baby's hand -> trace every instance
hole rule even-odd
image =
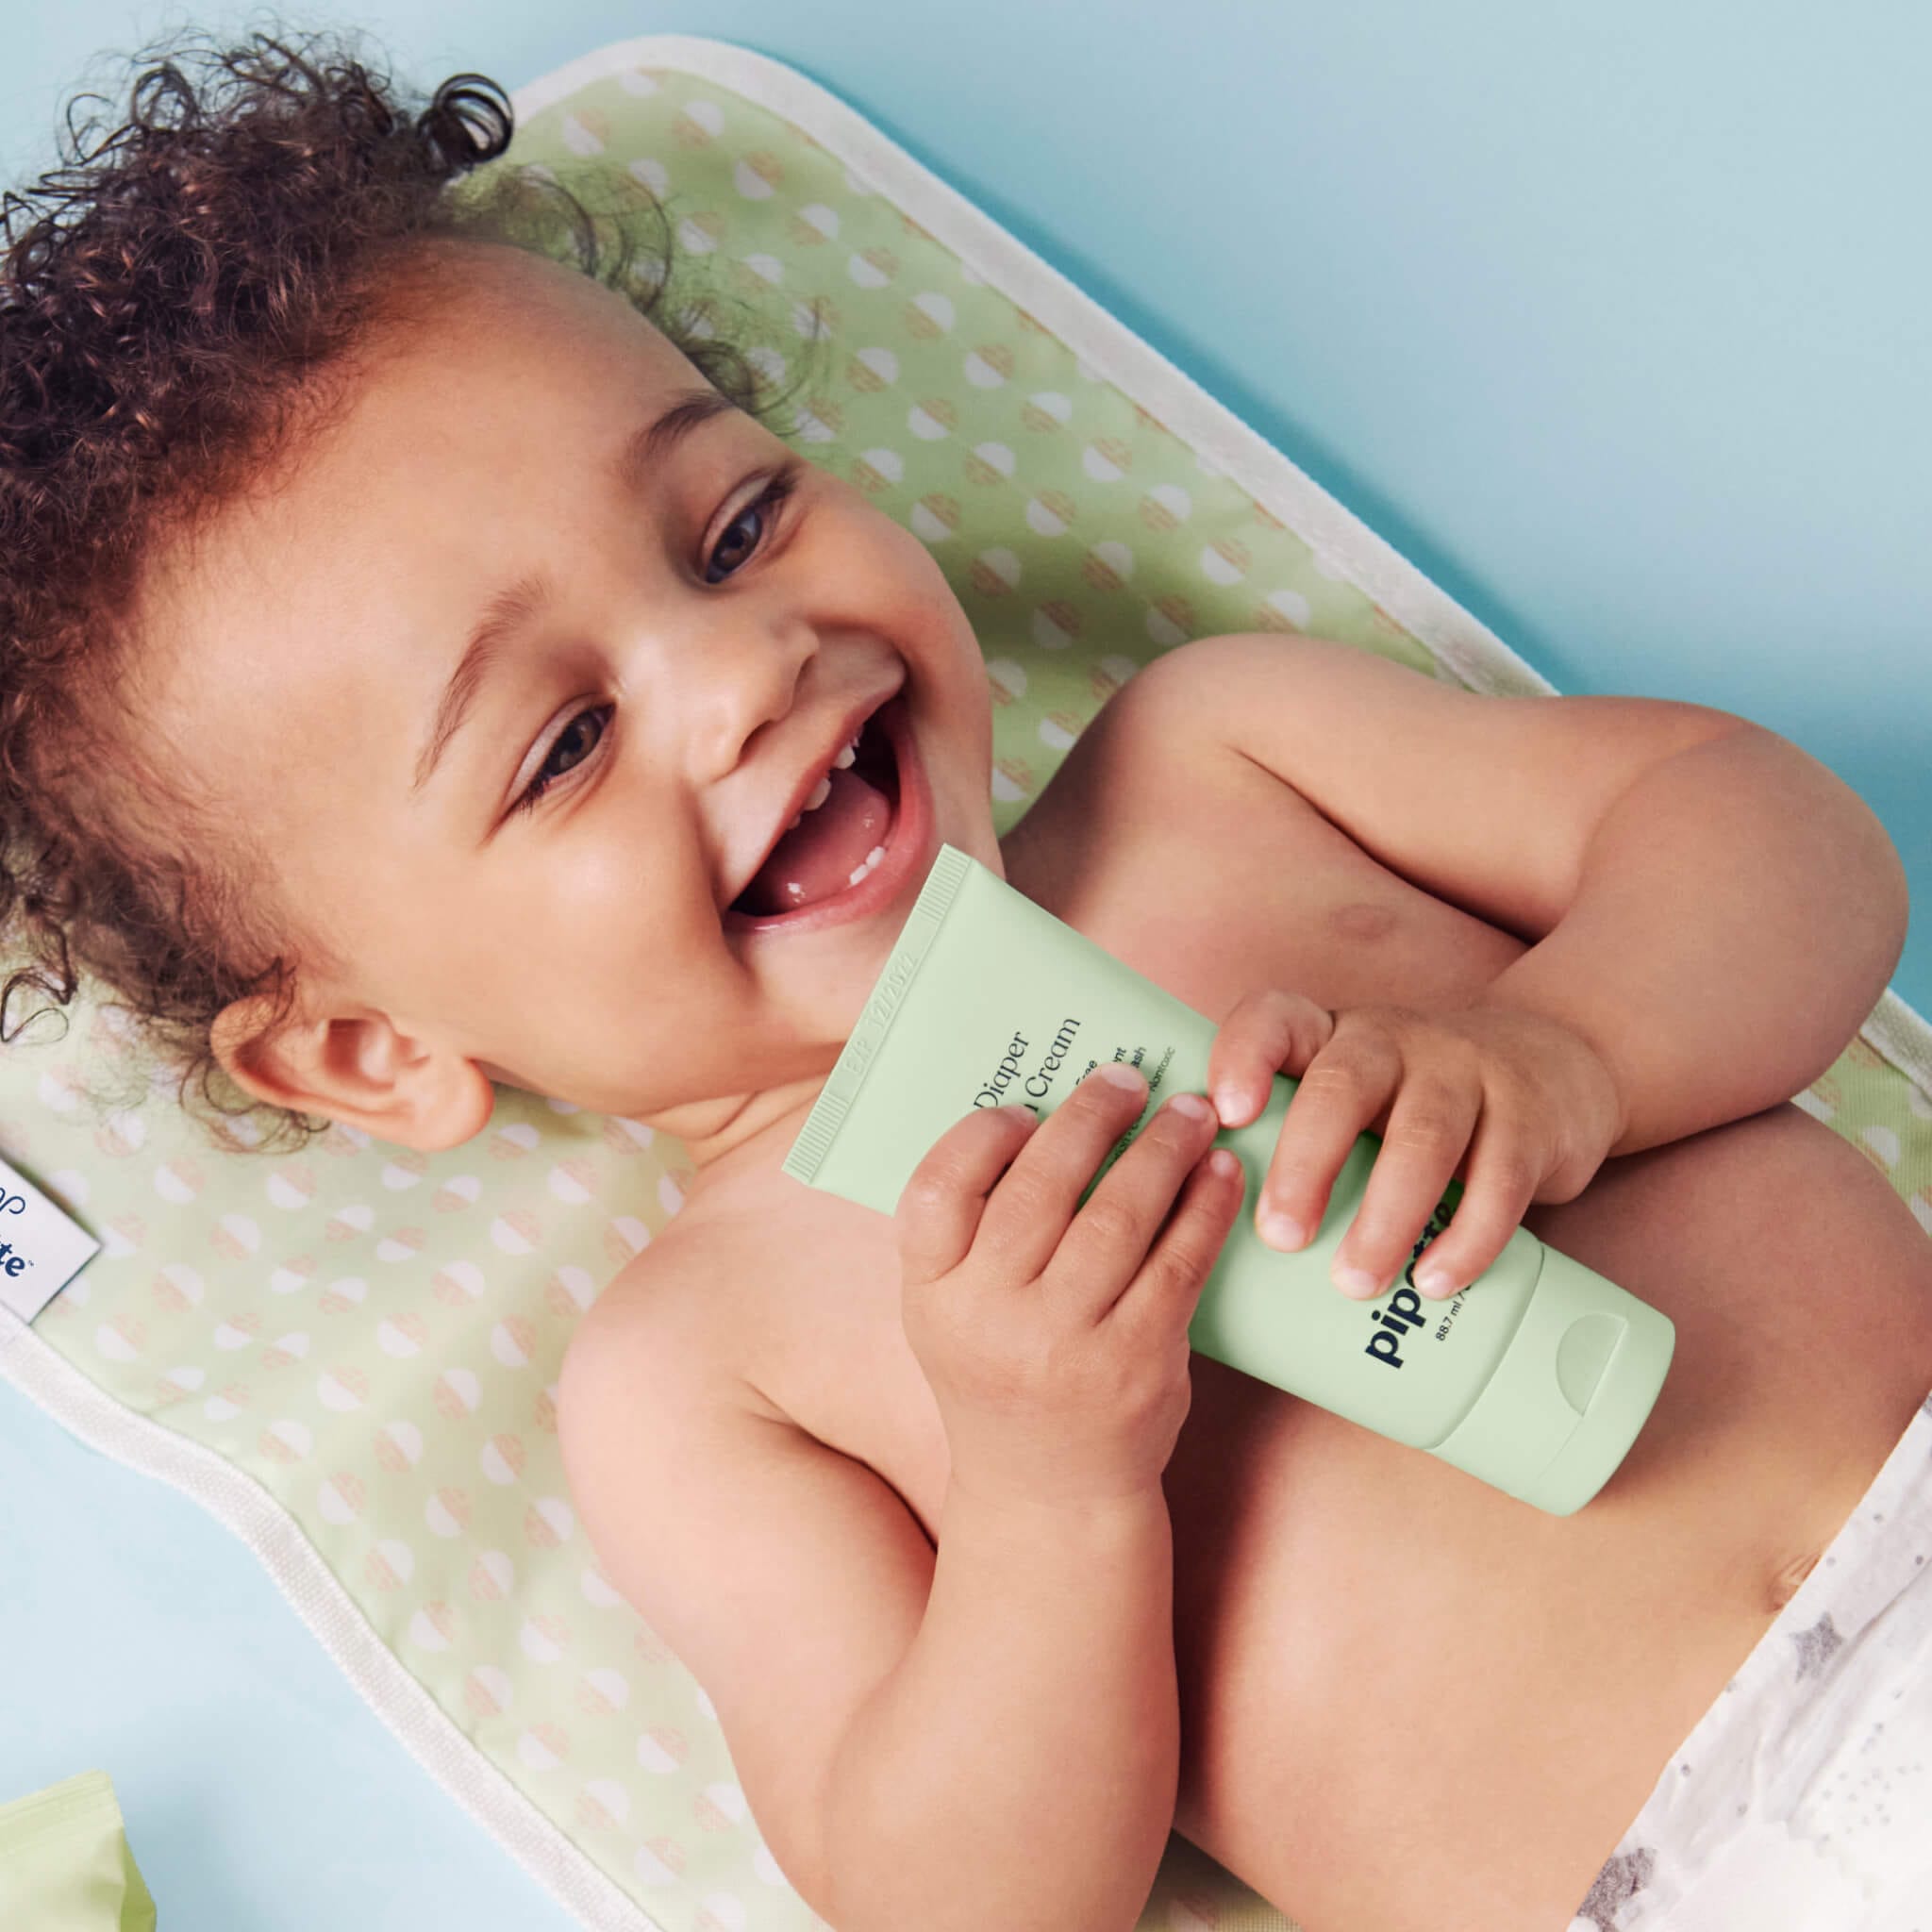
[[[1495,1260],[1532,1202],[1567,1202],[1581,1192],[1624,1130],[1625,1108],[1613,1077],[1595,1049],[1568,1024],[1518,1008],[1477,1005],[1431,1013],[1386,1004],[1327,1009],[1296,993],[1267,988],[1244,995],[1223,1023],[1210,1052],[1208,1084],[1224,1127],[1244,1125],[1262,1112],[1276,1071],[1298,1080],[1257,1208],[1257,1230],[1274,1248],[1303,1248],[1322,1224],[1334,1180],[1360,1132],[1383,1137],[1359,1209],[1335,1256],[1330,1277],[1357,1299],[1380,1295],[1405,1267],[1452,1176],[1466,1184],[1449,1227],[1430,1243],[1413,1279],[1424,1293],[1439,1299],[1464,1287]],[[1271,1213],[1295,1224],[1276,1232]]]

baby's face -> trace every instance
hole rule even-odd
[[[223,512],[201,543],[163,559],[143,597],[152,647],[142,665],[144,715],[192,775],[255,830],[285,899],[351,963],[339,978],[308,974],[301,1027],[274,1055],[223,1054],[252,1091],[419,1147],[455,1145],[488,1121],[491,1079],[696,1134],[829,1069],[943,839],[999,870],[990,808],[991,712],[981,657],[970,625],[923,542],[843,481],[806,461],[786,501],[756,508],[791,447],[738,410],[713,415],[620,483],[614,472],[633,434],[705,382],[622,298],[569,269],[505,247],[471,247],[437,321],[371,363],[344,413],[301,449],[285,482]],[[896,691],[930,812],[916,833],[903,771],[877,886],[760,931],[729,909],[845,737],[841,726]],[[491,597],[531,576],[548,594],[488,660],[465,715],[424,770],[445,691]],[[859,771],[875,774],[872,724]]]

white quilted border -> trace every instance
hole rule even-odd
[[[1263,438],[1049,264],[820,85],[778,60],[714,39],[666,33],[609,44],[510,94],[518,125],[591,82],[637,66],[666,68],[715,82],[796,125],[859,177],[877,187],[983,279],[1034,315],[1091,368],[1223,470],[1474,688],[1484,691],[1557,691],[1553,685]],[[479,1750],[382,1641],[291,1514],[251,1476],[223,1457],[110,1399],[9,1311],[0,1307],[0,1374],[92,1448],[180,1490],[242,1539],[365,1701],[470,1814],[592,1932],[665,1932]],[[1859,1035],[1932,1100],[1932,1024],[1888,988]]]

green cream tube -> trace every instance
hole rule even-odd
[[[1277,1074],[1268,1107],[1252,1124],[1215,1136],[1241,1160],[1248,1191],[1190,1322],[1192,1349],[1408,1446],[1424,1450],[1542,1511],[1567,1516],[1590,1501],[1621,1463],[1650,1412],[1673,1357],[1675,1326],[1664,1314],[1518,1226],[1492,1265],[1453,1297],[1426,1301],[1412,1285],[1415,1260],[1447,1224],[1463,1188],[1453,1178],[1403,1272],[1379,1298],[1357,1302],[1331,1284],[1329,1263],[1363,1198],[1380,1137],[1361,1134],[1335,1179],[1322,1226],[1306,1248],[1288,1254],[1264,1244],[1254,1227],[1253,1198],[1267,1171],[1297,1081]],[[1150,1085],[1145,1108],[1097,1170],[1082,1202],[1171,1091],[1204,1091],[1217,1025],[950,844],[942,844],[906,925],[782,1168],[796,1180],[890,1215],[924,1154],[973,1108],[1024,1103],[1043,1119],[1094,1066],[1110,1059],[1137,1065]]]

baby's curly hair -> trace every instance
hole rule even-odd
[[[348,394],[346,375],[379,331],[433,320],[439,283],[425,269],[449,242],[503,242],[556,257],[567,242],[581,271],[624,294],[722,393],[757,417],[774,408],[762,362],[717,332],[712,294],[666,316],[675,233],[662,204],[629,175],[571,176],[580,190],[608,180],[619,207],[598,212],[548,170],[500,169],[447,192],[455,179],[505,152],[513,127],[508,97],[482,75],[453,75],[412,115],[385,75],[348,56],[341,37],[249,34],[247,46],[148,45],[122,125],[90,150],[70,101],[61,163],[24,192],[0,193],[0,941],[18,966],[0,984],[0,1044],[52,1007],[7,1028],[9,1003],[25,987],[71,1003],[85,971],[103,984],[123,1041],[176,1076],[175,1095],[225,1148],[300,1146],[331,1123],[252,1099],[212,1054],[209,1025],[231,1000],[266,992],[279,1026],[292,1008],[298,959],[332,963],[328,949],[275,904],[271,869],[245,833],[147,755],[131,675],[140,661],[136,596],[148,560],[258,480]],[[655,219],[660,240],[642,272],[631,269],[641,217]]]

